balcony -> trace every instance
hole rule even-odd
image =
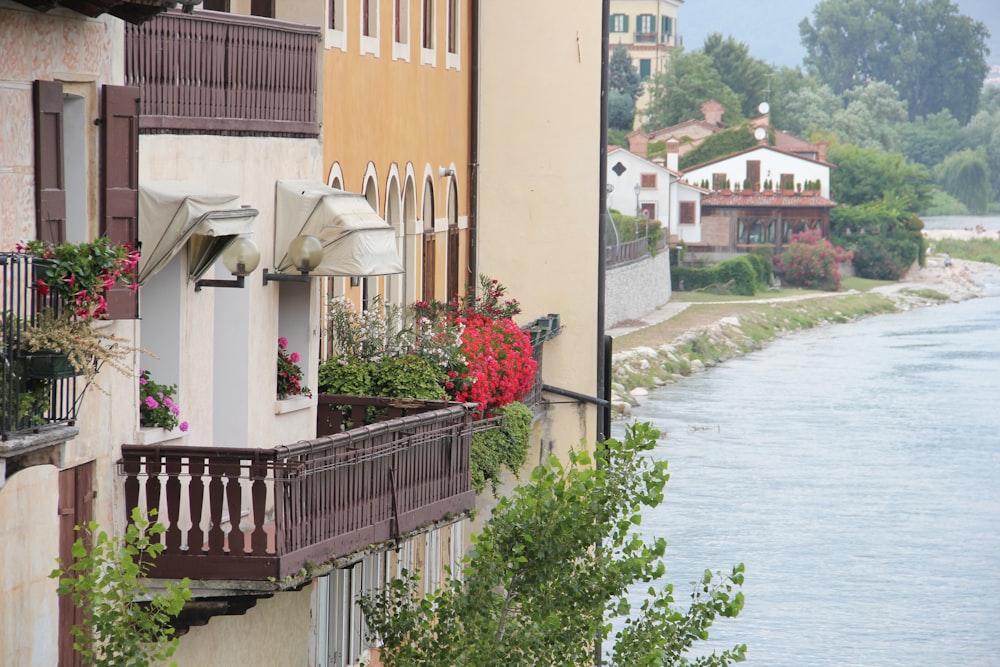
[[[33,257],[19,253],[0,253],[0,441],[29,440],[21,444],[26,447],[48,442],[40,434],[54,426],[72,426],[76,420],[78,399],[76,377],[66,377],[67,373],[47,372],[37,355],[30,355],[23,349],[21,340],[24,330],[33,325],[39,312],[43,307],[57,310],[62,307],[55,294],[43,297],[33,289]],[[1,456],[12,455],[23,446],[8,445],[0,449]]]
[[[636,32],[634,38],[634,44],[656,44],[658,40],[656,32]]]
[[[171,10],[142,25],[125,25],[125,84],[141,88],[140,132],[190,133],[253,136],[287,136],[316,137],[319,133],[317,97],[321,33],[319,27],[269,19],[199,10],[191,14]]]
[[[221,448],[190,446],[123,446],[119,472],[124,478],[126,517],[134,507],[158,509],[157,521],[165,525],[164,551],[156,560],[151,577],[257,581],[277,580],[317,571],[376,545],[390,542],[470,512],[475,502],[470,473],[471,434],[474,427],[471,406],[453,403],[342,396],[320,396],[320,438],[268,449]]]

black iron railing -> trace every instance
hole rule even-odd
[[[34,257],[19,253],[0,253],[0,439],[6,440],[13,434],[37,430],[47,425],[71,424],[76,420],[77,400],[76,372],[65,368],[59,355],[42,352],[28,352],[23,341],[24,332],[35,324],[41,311],[47,309],[58,311],[61,305],[56,294],[41,296],[34,287]]]

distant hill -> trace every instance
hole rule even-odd
[[[708,33],[718,32],[748,44],[752,56],[778,66],[800,66],[806,53],[801,44],[798,26],[803,18],[812,19],[812,10],[819,0],[768,0],[764,2],[748,2],[744,0],[687,0],[681,5],[678,16],[678,29],[685,47],[690,50],[701,48]],[[962,13],[984,23],[992,35],[988,42],[991,52],[986,61],[1000,66],[1000,0],[957,0],[956,4]]]

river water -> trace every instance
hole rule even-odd
[[[738,561],[746,564],[746,608],[739,618],[716,623],[710,649],[746,642],[750,666],[1000,666],[1000,597],[994,571],[1000,557],[1000,285],[992,285],[987,298],[917,310],[809,331],[773,342],[765,349],[651,393],[633,418],[651,422],[664,433],[654,455],[669,460],[671,475],[664,504],[644,516],[642,530],[668,538],[667,580],[674,583],[677,602],[683,605],[704,568],[727,570]]]

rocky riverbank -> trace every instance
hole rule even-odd
[[[732,302],[734,312],[728,313],[716,303],[712,305],[720,315],[708,323],[701,323],[678,334],[675,327],[663,327],[664,339],[655,341],[657,328],[644,322],[631,330],[642,329],[646,344],[627,348],[629,338],[616,338],[612,366],[612,403],[615,416],[626,417],[652,388],[677,381],[730,359],[758,349],[774,338],[812,327],[854,321],[863,317],[929,306],[983,296],[983,279],[998,272],[1000,268],[993,265],[955,259],[947,267],[944,256],[930,256],[925,267],[915,267],[902,281],[877,287],[867,292],[852,291],[803,297],[777,297],[748,301]],[[683,309],[666,309],[672,317]]]

